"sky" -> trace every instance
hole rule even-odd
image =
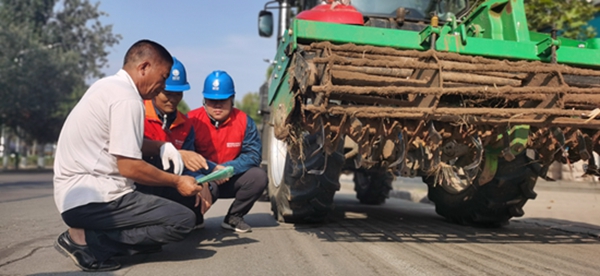
[[[229,73],[234,80],[236,92],[236,100],[241,100],[243,96],[249,92],[257,92],[261,84],[265,81],[268,64],[264,59],[273,59],[276,52],[276,37],[266,38],[259,37],[257,24],[259,11],[263,9],[267,0],[217,0],[213,1],[197,0],[144,1],[140,0],[92,0],[93,3],[99,2],[99,10],[109,14],[100,18],[103,25],[113,25],[113,33],[122,35],[120,43],[108,49],[109,67],[102,70],[107,75],[112,75],[121,68],[123,58],[127,50],[132,44],[141,39],[149,39],[157,42],[167,48],[171,54],[182,62],[185,66],[191,89],[185,92],[183,98],[191,109],[202,106],[202,88],[205,77],[215,70],[223,70]]]

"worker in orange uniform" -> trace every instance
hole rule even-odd
[[[149,140],[169,142],[180,152],[185,167],[182,174],[197,176],[195,172],[214,168],[216,164],[212,163],[211,167],[200,154],[195,153],[194,148],[195,133],[190,120],[176,108],[184,96],[182,92],[190,89],[184,65],[174,57],[170,73],[165,83],[165,89],[151,100],[145,100],[145,111],[144,138]],[[180,203],[193,210],[196,215],[196,229],[204,227],[203,215],[208,209],[212,203],[211,185],[196,197],[184,197],[175,189],[168,187],[157,187],[138,185],[137,189],[141,192],[160,196]],[[145,161],[152,164],[158,168],[163,170],[163,163],[159,155],[143,157]],[[204,171],[206,175],[210,171]]]

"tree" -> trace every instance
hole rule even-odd
[[[600,11],[600,7],[594,7],[592,2],[587,0],[568,0],[564,1],[546,0],[525,0],[525,10],[529,29],[534,31],[543,32],[548,32],[552,30],[553,26],[560,31],[560,36],[575,39],[583,40],[596,36],[596,29],[588,24],[591,19],[593,19],[594,15]],[[484,1],[478,0],[469,0],[471,5],[479,5]]]
[[[550,0],[529,0],[525,2],[526,12],[530,29],[540,31],[547,31],[551,30],[553,26],[560,31],[560,36],[582,40],[588,39],[596,36],[596,29],[588,24],[594,17],[595,13],[600,11],[597,7],[594,7],[591,1],[583,0],[558,1]]]
[[[260,101],[259,94],[255,92],[251,92],[246,94],[245,94],[241,101],[236,101],[235,106],[239,109],[243,111],[251,117],[257,125],[260,125],[262,121],[262,117],[258,113]]]
[[[98,4],[92,4],[87,0],[0,0],[0,98],[0,123],[18,132],[22,137],[44,143],[55,141],[65,118],[68,113],[86,89],[85,79],[103,76],[100,70],[107,64],[107,49],[117,43],[121,37],[112,33],[112,26],[103,26],[98,19],[106,14],[98,10]]]
[[[109,53],[106,48],[111,47],[119,42],[121,36],[112,33],[112,25],[102,25],[98,18],[109,14],[98,10],[100,2],[96,3],[92,5],[88,0],[65,0],[63,4],[63,9],[57,12],[55,18],[48,21],[48,34],[47,38],[49,43],[61,43],[66,50],[73,51],[80,54],[79,69],[85,73],[85,77],[103,77],[101,70],[108,62],[107,57]]]

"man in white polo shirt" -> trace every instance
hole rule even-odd
[[[59,137],[54,168],[54,191],[55,203],[64,221],[70,228],[59,236],[55,244],[58,251],[70,257],[78,267],[86,271],[105,271],[118,269],[121,265],[110,258],[116,255],[126,255],[144,252],[160,251],[162,244],[183,240],[195,225],[195,215],[191,210],[180,204],[163,198],[145,194],[135,191],[134,181],[145,185],[173,187],[184,196],[194,196],[201,192],[202,186],[197,185],[193,177],[180,175],[183,168],[182,158],[171,143],[144,140],[144,108],[143,99],[151,99],[164,89],[166,79],[169,75],[173,60],[168,51],[158,43],[148,40],[140,40],[130,47],[125,56],[123,68],[115,75],[98,80],[87,91],[66,119]],[[161,155],[164,167],[174,166],[176,174],[170,174],[142,161],[142,153]]]

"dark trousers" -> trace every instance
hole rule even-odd
[[[218,198],[236,198],[230,207],[226,218],[233,216],[237,216],[242,217],[248,213],[254,204],[262,194],[267,184],[267,177],[266,173],[262,168],[254,167],[245,172],[231,177],[229,181],[220,185],[212,184],[213,189],[211,192],[214,204]],[[159,196],[179,203],[187,207],[197,215],[196,224],[203,223],[203,216],[200,211],[200,206],[194,207],[195,201],[195,197],[185,197],[179,194],[175,188],[167,187],[154,187],[137,184],[137,191],[148,194]]]
[[[267,185],[267,177],[266,173],[262,168],[254,167],[243,173],[234,176],[228,181],[218,186],[218,198],[235,198],[235,199],[229,209],[226,219],[232,216],[242,217],[250,211],[255,202],[259,199]],[[213,202],[217,200],[214,198]]]
[[[167,199],[134,191],[114,201],[106,203],[92,203],[65,211],[61,215],[66,224],[73,228],[81,228],[85,229],[86,242],[98,261],[104,261],[115,255],[130,255],[169,243],[183,240],[193,229],[195,221],[195,215],[191,210],[182,205]]]
[[[186,197],[182,196],[175,188],[169,187],[149,186],[141,184],[136,183],[136,191],[146,194],[158,196],[181,204],[191,210],[196,215],[195,224],[201,224],[203,221],[203,216],[201,212],[200,206],[195,206],[196,196]],[[215,189],[213,188],[212,194],[215,199],[217,195]],[[213,185],[214,188],[217,185]]]

